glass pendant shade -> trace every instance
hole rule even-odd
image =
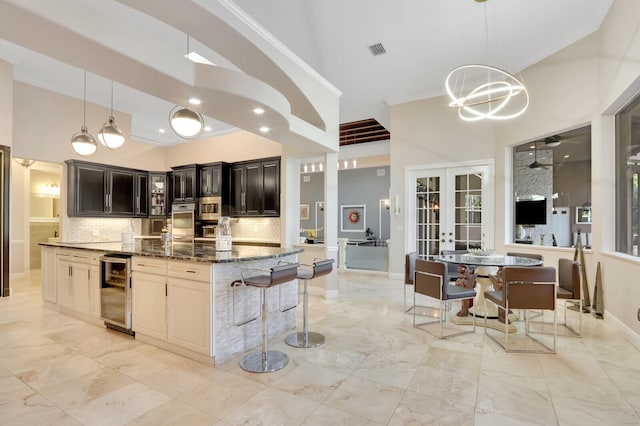
[[[104,124],[98,134],[98,139],[102,144],[108,148],[113,150],[119,148],[124,144],[125,140],[124,136],[121,131],[118,127],[113,116],[109,116],[108,122]]]
[[[97,149],[97,145],[95,140],[91,134],[88,131],[87,127],[83,125],[81,128],[81,131],[74,134],[71,140],[71,144],[73,149],[78,155],[86,157],[94,154]]]
[[[201,114],[187,108],[178,107],[174,107],[170,114],[170,125],[173,131],[180,137],[186,139],[192,139],[198,137],[204,131],[204,120]]]

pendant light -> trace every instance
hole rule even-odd
[[[171,111],[169,117],[170,125],[173,131],[180,137],[186,139],[194,139],[201,135],[204,129],[204,120],[201,114],[190,109],[178,106],[175,106]]]
[[[76,133],[72,136],[71,143],[73,150],[79,155],[85,157],[93,155],[97,149],[97,145],[95,139],[88,131],[86,124],[86,69],[84,72],[84,84],[83,107],[83,124],[81,128],[81,131]]]
[[[115,119],[113,115],[113,79],[111,82],[111,103],[110,114],[108,118],[108,122],[105,123],[98,134],[98,139],[103,145],[112,150],[119,148],[124,144],[125,140],[124,136],[115,122]]]

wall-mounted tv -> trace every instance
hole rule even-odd
[[[528,200],[516,201],[515,206],[515,221],[516,225],[528,225],[547,224],[547,203],[545,198],[541,200]]]

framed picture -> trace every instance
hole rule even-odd
[[[592,212],[591,207],[576,207],[576,224],[591,224],[592,220]]]
[[[301,204],[300,207],[300,220],[309,220],[310,216],[309,209],[309,204]]]
[[[365,232],[366,226],[366,205],[342,205],[340,209],[341,223],[341,232]]]

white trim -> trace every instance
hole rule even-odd
[[[605,309],[603,316],[604,321],[611,324],[620,330],[624,336],[636,349],[640,350],[640,336],[631,329],[608,311]]]

